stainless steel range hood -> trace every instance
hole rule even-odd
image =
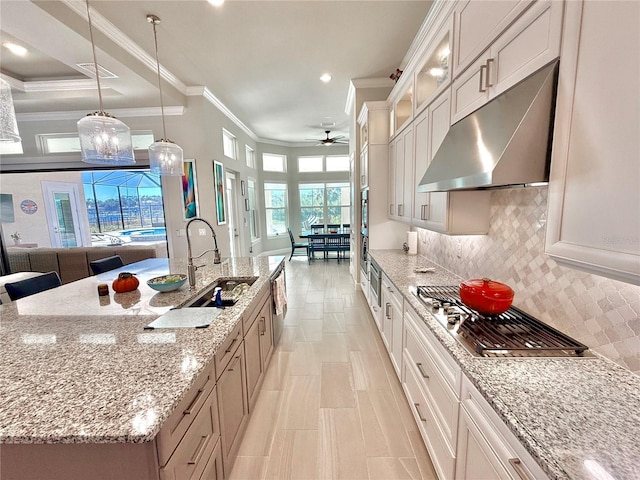
[[[452,126],[419,184],[418,191],[423,192],[490,188],[515,186],[548,181],[548,164],[555,98],[557,61],[545,67]]]

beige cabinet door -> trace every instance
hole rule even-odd
[[[271,297],[269,297],[263,306],[258,319],[257,320],[259,331],[259,337],[261,361],[263,373],[265,372],[271,358],[274,349],[273,340],[273,327]]]
[[[257,386],[263,373],[260,346],[260,326],[258,321],[254,321],[244,338],[245,362],[246,366],[247,392],[250,407],[253,405],[258,391]]]
[[[390,140],[389,145],[388,170],[388,190],[387,194],[388,202],[388,214],[389,218],[394,219],[396,216],[396,142],[395,140]]]
[[[246,386],[244,348],[241,344],[235,351],[231,360],[220,377],[217,384],[218,402],[221,436],[222,453],[225,476],[229,476],[246,422],[248,411],[248,400]]]

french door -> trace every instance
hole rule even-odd
[[[43,193],[47,215],[47,219],[51,243],[53,248],[83,246],[85,237],[83,224],[81,220],[80,210],[81,206],[81,198],[79,192],[78,185],[71,183],[49,182],[42,182]]]

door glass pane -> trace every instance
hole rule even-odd
[[[55,192],[54,197],[57,217],[57,221],[60,235],[62,247],[73,247],[78,246],[77,241],[71,206],[71,200],[68,193],[60,192]]]

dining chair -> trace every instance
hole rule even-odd
[[[37,276],[14,282],[9,282],[4,285],[7,293],[12,301],[44,291],[58,287],[62,285],[61,280],[57,272],[52,271]]]
[[[94,275],[96,275],[112,270],[123,267],[124,265],[122,258],[118,255],[113,256],[104,258],[90,262],[90,267]]]
[[[322,233],[324,233],[325,229],[325,228],[324,224],[313,224],[315,225],[311,225],[310,229],[313,234]]]
[[[315,260],[315,252],[323,252],[323,258],[327,258],[327,253],[325,241],[326,241],[327,235],[321,234],[317,234],[309,236],[308,258],[309,264],[313,260]]]
[[[327,234],[325,241],[325,260],[328,259],[328,252],[335,252],[338,263],[340,260],[340,235],[334,234]]]
[[[350,224],[343,224],[342,227],[342,232],[345,233],[351,233]]]
[[[346,234],[348,232],[344,232],[340,237],[340,241],[338,249],[339,253],[340,254],[341,254],[343,259],[346,259],[346,253],[350,251],[350,236]]]
[[[296,242],[294,238],[294,236],[290,228],[288,227],[287,229],[291,242],[292,249],[291,254],[289,260],[289,262],[297,249],[304,249],[305,253],[304,254],[308,256],[309,252],[308,251],[309,245],[308,243],[300,242]]]

